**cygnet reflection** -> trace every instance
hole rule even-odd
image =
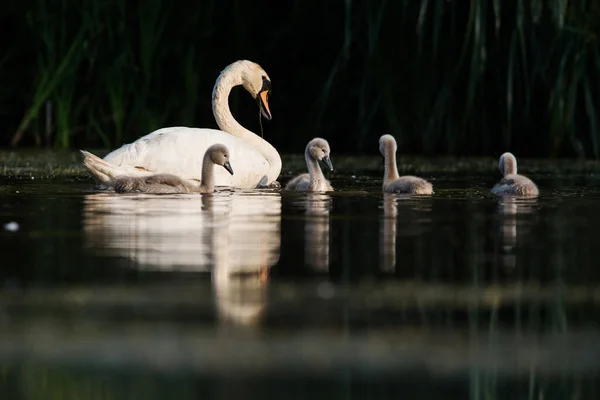
[[[431,210],[431,198],[418,197],[402,194],[388,193],[384,193],[382,202],[383,214],[380,219],[379,242],[380,270],[384,272],[393,273],[396,268],[396,244],[398,236],[412,236],[417,235],[427,230],[432,218],[428,215]],[[400,233],[398,231],[398,221],[399,207],[402,213],[402,220]]]
[[[330,211],[332,200],[328,194],[318,193],[307,193],[305,200],[305,225],[304,229],[305,245],[305,263],[310,266],[320,271],[328,271],[330,262]]]
[[[122,257],[132,260],[134,267],[149,270],[211,272],[217,310],[221,318],[247,322],[257,319],[265,304],[264,292],[269,268],[278,262],[280,254],[281,197],[278,193],[221,191],[213,194],[171,195],[116,195],[112,193],[94,193],[86,196],[84,206],[85,246],[97,254]]]
[[[397,207],[395,194],[390,193],[384,193],[383,198],[383,215],[381,218],[380,232],[379,236],[380,252],[380,270],[387,272],[392,272],[395,270],[396,260],[396,238],[397,216]]]
[[[505,268],[512,269],[516,266],[516,256],[513,252],[517,242],[518,226],[517,222],[519,215],[529,214],[533,212],[537,203],[537,198],[520,198],[512,196],[504,196],[499,201],[498,212],[500,216],[499,232],[500,230],[501,263]],[[525,234],[521,225],[521,235]]]

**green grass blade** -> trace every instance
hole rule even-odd
[[[495,23],[494,28],[495,26],[495,36],[498,37],[501,26],[501,0],[493,0],[494,21]]]
[[[424,30],[425,21],[427,13],[428,6],[429,4],[429,0],[421,0],[421,4],[417,21],[416,31],[418,40],[418,54],[422,54],[422,49]]]
[[[591,85],[587,76],[583,77],[583,89],[585,97],[585,102],[586,112],[588,117],[589,123],[590,138],[592,143],[592,148],[594,156],[597,160],[599,158],[598,133],[597,129],[596,116],[597,111],[594,103],[594,99],[593,95],[591,91]]]
[[[507,66],[507,81],[506,88],[507,86],[506,97],[506,117],[507,127],[506,134],[504,142],[505,147],[511,146],[510,145],[512,133],[513,109],[513,90],[514,86],[513,77],[515,62],[516,62],[515,57],[516,53],[517,41],[516,33],[513,31],[511,42]]]

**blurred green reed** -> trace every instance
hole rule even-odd
[[[338,151],[351,152],[370,151],[381,133],[394,133],[404,153],[496,155],[500,149],[524,149],[539,156],[574,155],[599,158],[600,152],[597,113],[599,95],[600,56],[599,52],[600,4],[592,0],[489,0],[351,1],[297,1],[276,7],[233,0],[223,3],[215,0],[184,5],[158,0],[139,5],[112,0],[73,3],[39,0],[27,6],[26,19],[35,61],[21,70],[12,92],[2,88],[0,101],[9,117],[6,144],[19,145],[46,142],[61,149],[78,145],[114,147],[165,125],[215,126],[211,115],[209,94],[219,70],[235,59],[251,58],[278,72],[275,102],[280,120],[272,121],[272,131],[285,131],[285,137],[269,138],[284,152],[294,151],[316,134],[344,140]],[[23,62],[9,50],[1,65]],[[14,90],[24,94],[21,102],[13,102]],[[239,103],[242,110],[253,106]],[[24,46],[16,40],[11,46]]]

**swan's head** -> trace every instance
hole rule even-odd
[[[271,120],[272,118],[268,101],[271,93],[271,81],[268,75],[261,66],[253,62],[246,60],[238,61],[241,73],[242,84],[247,91],[256,99],[262,114],[267,120]]]
[[[499,168],[503,175],[504,176],[513,174],[517,174],[517,161],[515,157],[512,153],[508,152],[502,154],[499,161]]]
[[[207,150],[207,152],[210,156],[211,161],[215,164],[222,166],[232,175],[234,174],[231,166],[229,160],[229,153],[228,148],[224,145],[220,144],[216,144],[211,146]]]
[[[397,148],[397,144],[395,138],[391,135],[387,134],[380,136],[379,143],[379,150],[381,154],[385,157],[386,152],[386,148],[391,150],[389,151],[396,152]]]
[[[313,138],[308,144],[306,148],[306,153],[313,158],[323,162],[332,172],[333,170],[333,166],[330,157],[330,148],[328,143],[325,139],[319,138]]]

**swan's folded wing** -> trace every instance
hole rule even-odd
[[[104,160],[119,166],[132,166],[145,169],[154,173],[164,173],[176,175],[184,179],[200,179],[202,172],[202,162],[204,154],[210,145],[221,143],[229,148],[231,164],[235,172],[233,176],[221,168],[215,168],[215,186],[232,186],[248,188],[254,188],[269,171],[270,165],[263,155],[248,143],[234,136],[219,130],[181,127],[173,127],[160,129],[114,151],[107,155]]]
[[[286,185],[285,190],[289,190],[304,191],[308,190],[310,183],[310,177],[309,173],[302,173],[295,177],[290,180]]]

